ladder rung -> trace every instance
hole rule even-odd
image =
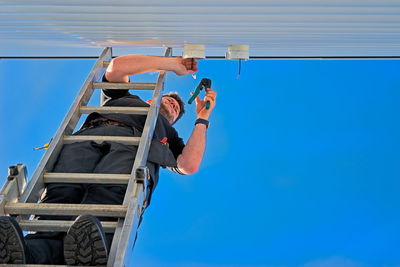
[[[149,107],[113,107],[105,106],[101,107],[93,106],[83,106],[81,107],[80,108],[80,112],[88,114],[88,113],[97,112],[103,114],[113,114],[117,113],[128,114],[143,115],[147,115],[148,111],[149,111]]]
[[[91,173],[44,173],[44,183],[82,183],[105,184],[128,184],[130,178],[130,174],[113,174]]]
[[[21,227],[24,231],[30,231],[51,232],[67,232],[71,225],[72,225],[73,221],[51,220],[19,220],[18,222]],[[114,232],[117,225],[117,221],[108,222],[108,221],[101,222],[101,223],[105,232],[109,233],[113,233]]]
[[[131,89],[140,90],[155,90],[156,86],[156,83],[119,83],[101,82],[92,82],[93,89],[94,88],[113,90],[122,90],[120,89],[127,90]]]
[[[124,217],[127,210],[127,206],[119,205],[111,205],[89,204],[70,204],[36,203],[7,203],[4,208],[6,214],[25,215],[58,215],[77,216],[83,214],[90,214],[94,216],[117,217]]]
[[[135,145],[135,146],[139,145],[140,139],[140,137],[136,137],[118,136],[97,136],[81,135],[77,135],[75,136],[64,136],[64,143],[67,144],[86,141],[93,141],[100,144],[101,143],[107,141],[117,142],[122,144],[129,145]]]

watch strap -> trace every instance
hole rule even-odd
[[[209,121],[204,119],[198,118],[200,119],[196,119],[195,124],[196,125],[200,123],[201,124],[207,125],[206,126],[207,130],[209,126]]]

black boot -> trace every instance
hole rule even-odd
[[[75,221],[71,227],[70,227],[64,240],[64,257],[67,265],[107,265],[108,251],[106,244],[106,240],[104,232],[100,222],[96,217],[89,215],[80,215]]]
[[[24,239],[22,231],[20,227],[16,221],[12,218],[7,216],[0,216],[0,263],[21,264],[27,263],[27,250]]]

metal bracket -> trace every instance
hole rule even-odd
[[[185,45],[184,46],[184,50],[182,56],[184,58],[191,58],[204,59],[205,57],[205,46],[203,45],[191,45],[187,44]]]
[[[25,164],[17,164],[17,165],[9,167],[9,174],[6,182],[3,187],[0,191],[0,215],[6,215],[4,209],[5,205],[8,203],[14,203],[18,201],[22,194],[27,180],[27,170]]]
[[[226,54],[226,58],[232,60],[248,60],[249,58],[249,46],[247,45],[231,45],[228,47],[228,51]]]
[[[147,191],[152,189],[149,188],[150,180],[151,179],[150,176],[149,171],[147,167],[138,167],[136,171],[135,181],[138,183],[142,183],[143,185],[143,194],[144,196],[142,205],[141,210],[142,211],[137,213],[141,215],[143,214],[145,209],[147,206],[147,199],[150,192]],[[138,208],[139,210],[139,205]]]
[[[148,175],[149,177],[149,172],[147,167],[145,167],[141,166],[143,167],[138,167],[136,170],[135,181],[138,183],[145,183],[145,181],[144,181],[147,177]]]

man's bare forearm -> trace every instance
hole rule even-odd
[[[108,81],[113,82],[129,82],[129,75],[141,74],[144,73],[163,70],[166,71],[174,71],[176,67],[176,58],[161,57],[144,55],[124,55],[126,56],[121,56],[114,59],[112,61],[107,69],[106,74],[105,74]]]
[[[129,82],[129,75],[139,74],[156,71],[172,71],[179,76],[188,74],[193,73],[197,71],[197,61],[190,59],[183,59],[179,57],[175,58],[169,57],[163,57],[143,55],[126,55],[124,56],[120,56],[112,60],[112,61],[108,67],[105,75],[108,81],[113,82]]]
[[[183,150],[181,155],[179,155],[177,161],[179,170],[185,174],[192,174],[197,172],[199,168],[202,161],[205,149],[206,143],[206,125],[202,124],[197,124],[194,128],[192,133],[186,145]]]

